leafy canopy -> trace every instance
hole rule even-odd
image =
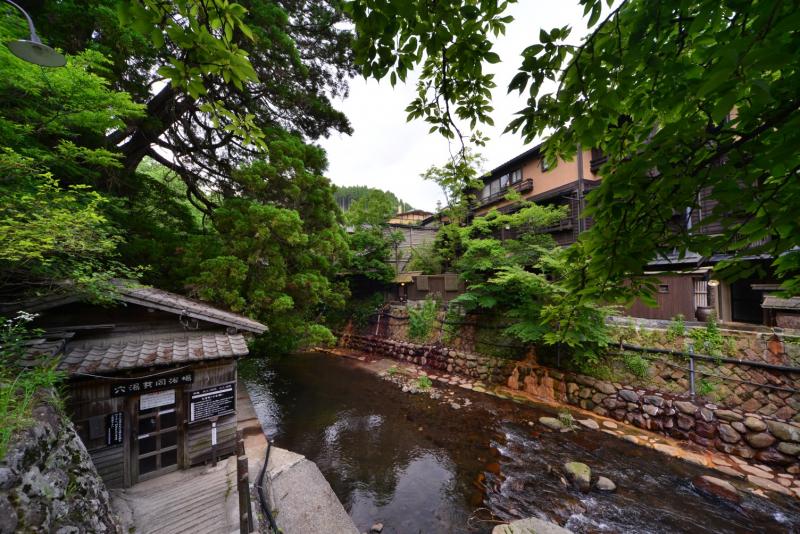
[[[800,10],[794,2],[685,0],[670,2],[623,0],[610,12],[600,0],[580,0],[591,34],[578,46],[570,42],[571,27],[544,29],[523,53],[520,66],[508,89],[526,95],[526,105],[508,127],[530,140],[553,132],[546,144],[547,158],[571,158],[579,146],[598,148],[609,158],[601,170],[603,184],[588,197],[588,213],[596,222],[583,240],[590,283],[580,286],[586,295],[607,292],[607,298],[627,291],[621,280],[642,273],[648,261],[675,250],[681,255],[694,251],[707,259],[717,252],[731,256],[717,267],[729,278],[746,276],[761,266],[747,259],[768,254],[772,268],[789,293],[800,293],[800,179],[800,153],[797,149],[800,133],[800,54]],[[494,83],[486,65],[499,61],[490,39],[512,21],[503,14],[508,2],[444,2],[365,0],[346,4],[357,28],[356,59],[367,76],[404,79],[414,65],[422,65],[418,97],[409,107],[409,118],[423,118],[448,137],[461,136],[460,124],[491,123],[489,93]],[[689,232],[681,218],[704,219]]]

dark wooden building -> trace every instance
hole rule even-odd
[[[108,487],[128,487],[143,480],[233,453],[235,448],[237,359],[249,353],[245,335],[263,333],[267,327],[255,321],[175,294],[144,286],[118,283],[118,301],[109,307],[82,303],[74,296],[58,296],[17,305],[17,309],[39,314],[33,325],[44,332],[30,351],[36,362],[49,355],[58,358],[58,368],[67,374],[66,406],[81,438]]]

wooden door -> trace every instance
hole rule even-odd
[[[152,397],[143,395],[135,403],[135,415],[133,427],[132,468],[134,474],[132,478],[136,481],[141,481],[179,469],[179,431],[180,423],[177,409],[179,392],[175,390],[169,390],[165,392],[159,392],[162,396],[161,400],[152,401]]]

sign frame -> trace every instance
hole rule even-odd
[[[199,389],[188,391],[187,398],[187,419],[189,424],[193,424],[211,420],[220,417],[236,413],[237,406],[236,389],[236,381],[217,384]],[[231,395],[225,395],[225,397],[230,398],[230,408],[207,414],[197,418],[193,418],[194,412],[193,405],[200,395],[210,396],[217,392],[226,393],[227,388],[230,388]]]

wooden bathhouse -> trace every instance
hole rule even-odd
[[[248,354],[246,336],[263,333],[267,327],[255,321],[169,292],[136,284],[117,282],[118,295],[113,305],[102,306],[81,302],[77,296],[62,295],[27,302],[15,308],[39,314],[32,325],[44,331],[30,352],[33,361],[49,356],[58,358],[58,368],[67,374],[66,401],[67,409],[98,470],[110,488],[130,486],[140,481],[233,453],[235,448],[236,414],[237,359]]]

